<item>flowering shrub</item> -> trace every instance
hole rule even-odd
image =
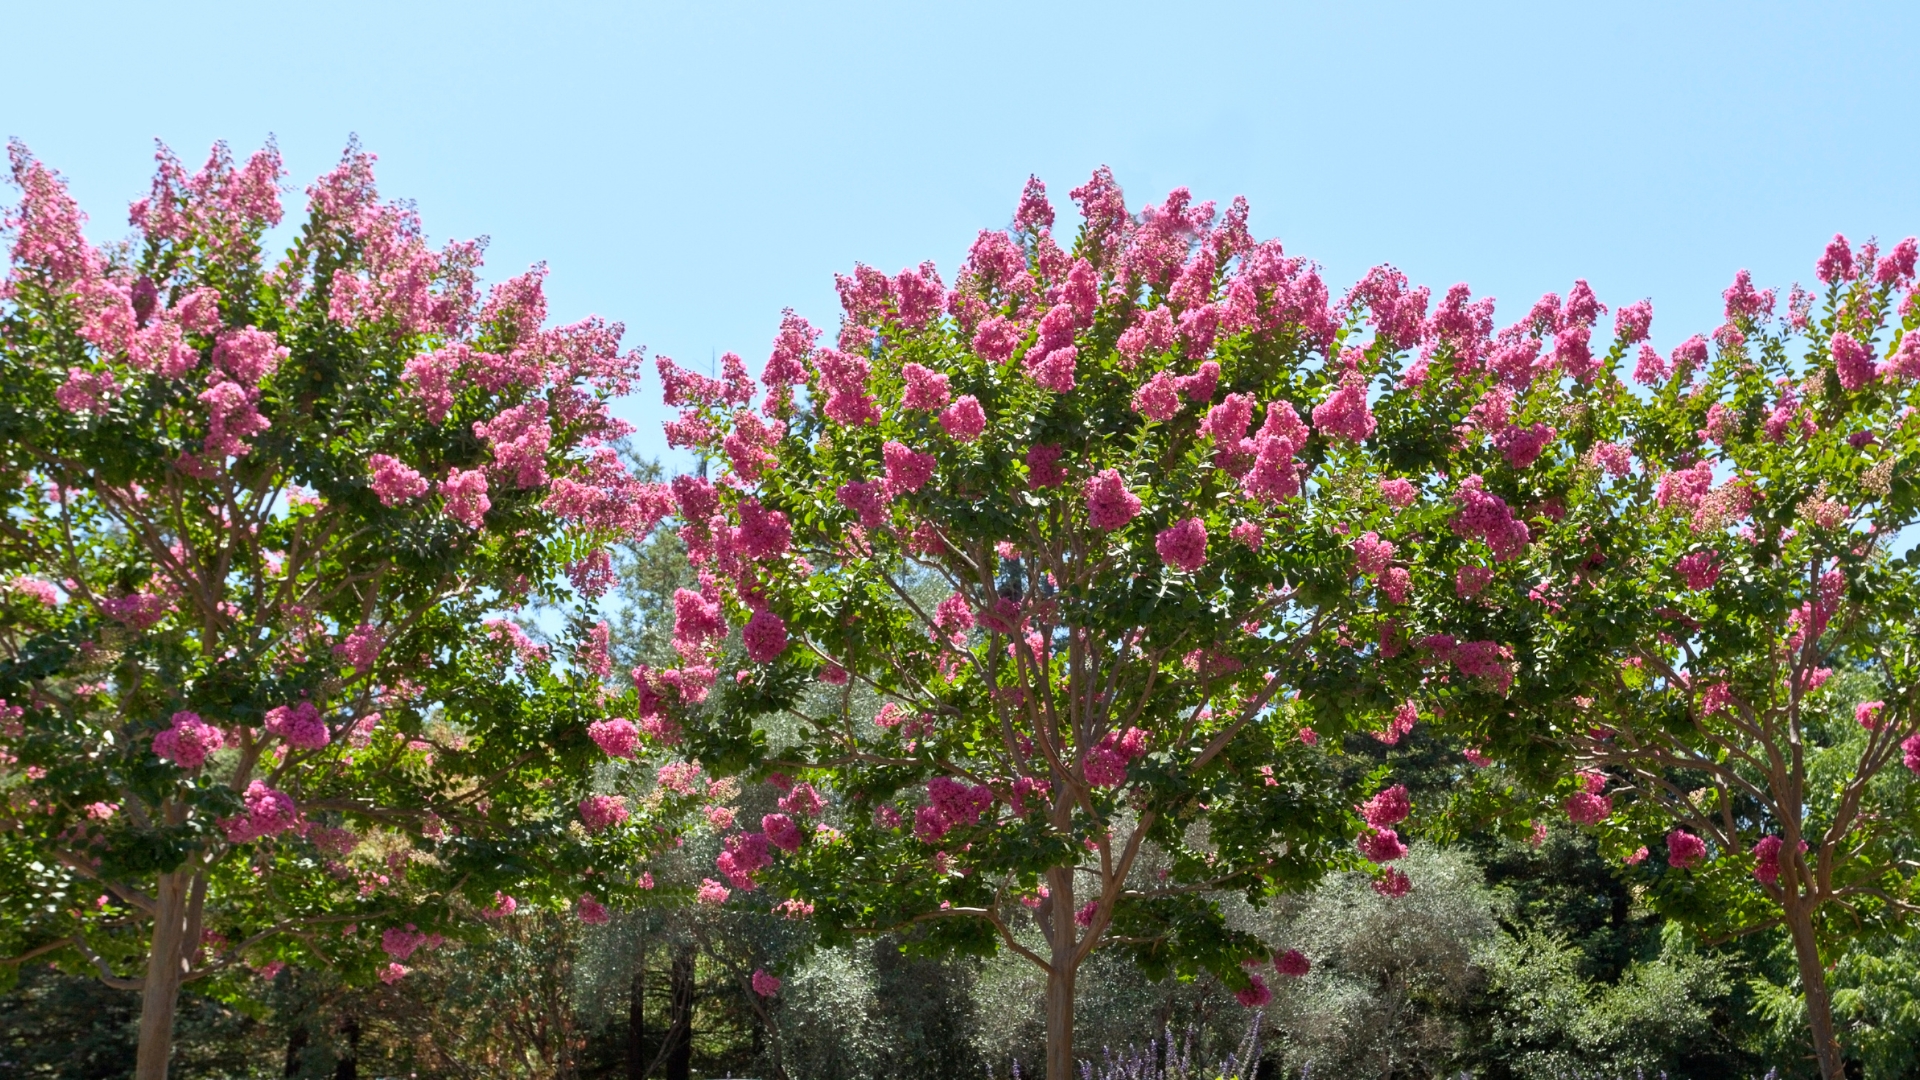
[[[93,968],[113,985],[144,990],[139,1076],[164,1076],[174,999],[182,980],[231,980],[268,963],[322,964],[364,978],[403,979],[416,934],[454,933],[468,916],[504,916],[526,901],[563,904],[588,872],[601,899],[618,898],[630,867],[660,838],[646,827],[684,799],[633,811],[585,789],[599,751],[635,758],[635,694],[606,686],[605,628],[591,628],[571,581],[615,540],[641,535],[672,507],[669,494],[630,475],[608,444],[625,432],[606,402],[630,389],[640,358],[618,350],[620,327],[595,320],[548,327],[539,270],[482,291],[478,243],[429,248],[411,210],[378,200],[370,156],[354,149],[308,189],[308,218],[284,258],[266,259],[259,237],[282,217],[280,159],[270,147],[237,166],[222,147],[193,175],[163,150],[151,194],[133,205],[128,243],[95,248],[62,181],[15,143],[8,274],[0,288],[0,500],[9,526],[1,533],[0,698],[0,893],[0,952]],[[564,668],[504,615],[535,598],[574,616]]]
[[[1457,288],[1429,315],[1429,294],[1383,266],[1337,300],[1310,263],[1250,234],[1243,200],[1222,215],[1181,191],[1133,213],[1105,169],[1072,193],[1082,220],[1070,248],[1055,239],[1045,188],[1032,180],[1013,230],[982,232],[949,289],[930,263],[890,276],[863,265],[839,280],[843,319],[833,340],[788,312],[759,381],[731,354],[715,379],[662,362],[671,444],[699,451],[717,472],[673,481],[677,514],[701,584],[676,596],[677,668],[642,674],[691,755],[722,768],[773,767],[828,790],[835,832],[810,831],[817,811],[789,812],[802,840],[781,830],[764,865],[729,848],[720,872],[737,892],[761,885],[812,904],[828,934],[919,924],[929,947],[1010,947],[1049,974],[1052,1076],[1069,1067],[1073,974],[1090,951],[1119,938],[1151,972],[1209,970],[1253,1000],[1261,993],[1239,962],[1269,950],[1225,926],[1207,891],[1265,895],[1312,879],[1326,865],[1393,860],[1406,850],[1394,831],[1357,828],[1301,721],[1337,735],[1358,722],[1391,744],[1415,725],[1432,690],[1499,701],[1511,685],[1515,658],[1490,623],[1469,637],[1422,631],[1403,537],[1421,531],[1452,560],[1499,572],[1503,599],[1532,543],[1529,469],[1561,445],[1551,410],[1525,391],[1534,370],[1593,372],[1586,336],[1599,308],[1585,290],[1494,340],[1490,305]],[[800,717],[800,743],[768,761],[753,720]],[[1471,363],[1502,389],[1462,432],[1452,428],[1478,383],[1451,375]],[[1138,880],[1138,859],[1149,841],[1170,860],[1160,880]],[[1036,920],[1049,944],[1030,950],[1012,931],[1021,919]],[[1405,874],[1374,869],[1382,893],[1405,892]],[[1476,468],[1453,471],[1459,443],[1472,446]]]
[[[1916,607],[1920,568],[1896,540],[1920,518],[1911,465],[1920,397],[1920,303],[1915,294],[1917,243],[1910,238],[1884,252],[1836,237],[1815,268],[1824,292],[1759,290],[1743,270],[1724,294],[1725,324],[1662,355],[1645,343],[1650,309],[1620,310],[1612,349],[1593,364],[1558,365],[1558,382],[1514,384],[1497,343],[1487,360],[1504,378],[1479,382],[1479,370],[1456,359],[1445,370],[1480,394],[1468,417],[1502,415],[1560,431],[1522,467],[1510,462],[1523,513],[1509,515],[1463,481],[1457,534],[1485,541],[1493,558],[1487,577],[1415,572],[1416,600],[1435,615],[1416,651],[1512,689],[1497,700],[1442,692],[1449,725],[1557,789],[1563,810],[1648,881],[1654,902],[1722,937],[1781,925],[1792,943],[1824,1076],[1841,1076],[1821,956],[1843,935],[1896,924],[1911,912],[1912,866],[1900,854],[1916,823],[1907,769],[1920,770]],[[1556,357],[1570,359],[1568,328],[1592,323],[1590,296],[1535,309],[1555,329]],[[1419,564],[1446,553],[1395,533],[1401,556]],[[1497,640],[1499,651],[1466,658],[1458,638]],[[1625,349],[1639,348],[1629,377]]]

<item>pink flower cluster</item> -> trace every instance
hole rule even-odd
[[[1141,512],[1142,501],[1128,489],[1118,470],[1109,468],[1093,476],[1087,483],[1086,494],[1089,524],[1095,528],[1109,531],[1122,528]]]
[[[444,501],[444,511],[448,517],[469,528],[480,529],[484,523],[484,516],[491,507],[485,473],[480,470],[463,470],[455,468],[450,470],[447,477],[439,483],[439,492]]]
[[[1398,824],[1409,816],[1411,809],[1410,795],[1404,785],[1396,784],[1379,792],[1358,807],[1358,812],[1369,827],[1377,830]]]
[[[152,741],[152,748],[155,755],[190,771],[201,767],[212,752],[222,748],[224,740],[219,729],[203,722],[199,715],[190,711],[181,711],[173,714],[170,727],[155,734]]]
[[[1358,836],[1356,843],[1363,857],[1377,864],[1398,860],[1407,854],[1408,849],[1399,837],[1396,831],[1390,828],[1378,829],[1370,826]]]
[[[752,974],[750,981],[754,992],[761,997],[771,997],[779,992],[783,982],[776,977],[769,974],[763,969],[756,969]]]
[[[293,706],[280,706],[267,712],[264,719],[267,731],[282,738],[290,748],[307,750],[324,748],[330,742],[330,731],[313,703],[309,701],[302,701]]]
[[[974,825],[993,806],[994,796],[990,788],[983,785],[973,786],[946,776],[936,776],[928,782],[929,802],[916,811],[914,830],[916,837],[927,844],[938,842],[954,827]]]
[[[610,922],[610,912],[599,900],[590,894],[582,894],[575,903],[576,916],[581,922],[591,925],[603,925]]]
[[[1682,578],[1690,590],[1698,591],[1711,588],[1717,581],[1722,571],[1716,550],[1694,551],[1675,562],[1675,570]]]
[[[1147,732],[1132,726],[1124,732],[1110,732],[1097,744],[1088,750],[1083,765],[1083,772],[1089,784],[1098,787],[1113,787],[1125,782],[1127,766],[1147,753]]]
[[[1351,442],[1360,442],[1370,437],[1377,427],[1366,398],[1366,382],[1356,371],[1350,371],[1335,391],[1323,402],[1312,410],[1312,418],[1315,426],[1337,438]]]
[[[1667,834],[1668,861],[1670,866],[1681,869],[1690,869],[1705,860],[1707,853],[1704,841],[1699,837],[1684,830],[1676,829]]]
[[[218,822],[231,843],[240,844],[294,830],[299,826],[299,814],[294,800],[285,793],[270,787],[261,781],[253,780],[243,796],[244,814]]]
[[[1491,550],[1496,561],[1508,561],[1522,555],[1531,537],[1525,523],[1516,519],[1503,499],[1485,490],[1485,481],[1478,474],[1466,476],[1453,497],[1458,508],[1449,525],[1457,535],[1483,540]]]
[[[589,737],[609,757],[628,759],[633,758],[638,741],[639,731],[631,720],[621,718],[593,721],[588,726]]]
[[[579,803],[578,810],[582,823],[590,833],[598,833],[628,820],[630,814],[625,797],[617,795],[590,795]]]
[[[726,837],[724,849],[716,858],[716,866],[735,888],[750,891],[757,887],[752,875],[771,864],[770,844],[767,835],[757,832],[740,832]]]
[[[394,458],[384,454],[373,454],[368,459],[372,474],[371,488],[384,506],[392,507],[423,495],[429,486],[420,473]]]
[[[1195,517],[1182,520],[1156,534],[1156,549],[1164,563],[1183,573],[1192,573],[1200,569],[1206,561],[1207,535],[1203,521]]]

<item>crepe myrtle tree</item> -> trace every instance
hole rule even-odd
[[[1432,369],[1474,400],[1473,413],[1507,412],[1509,426],[1544,430],[1548,442],[1536,455],[1500,460],[1498,441],[1462,444],[1448,532],[1406,532],[1421,614],[1405,664],[1432,664],[1468,635],[1498,642],[1508,693],[1474,695],[1467,686],[1430,687],[1451,722],[1530,774],[1576,824],[1593,827],[1666,909],[1717,938],[1783,927],[1797,962],[1813,1049],[1823,1077],[1844,1075],[1825,972],[1847,936],[1904,920],[1912,913],[1917,788],[1907,770],[1920,770],[1919,568],[1902,534],[1916,522],[1914,405],[1920,362],[1913,239],[1882,253],[1835,238],[1816,265],[1824,296],[1794,287],[1778,320],[1774,290],[1758,291],[1743,270],[1725,293],[1725,324],[1662,355],[1644,343],[1651,307],[1631,304],[1617,313],[1614,348],[1594,368],[1542,370],[1503,365],[1501,349],[1461,351]],[[1534,543],[1511,559],[1483,539],[1502,527],[1497,501],[1535,505]],[[1584,296],[1538,306],[1537,324],[1561,335],[1594,309]],[[1448,550],[1459,543],[1486,550],[1469,566]]]
[[[606,544],[641,535],[672,507],[665,490],[632,477],[609,444],[625,433],[605,405],[630,388],[641,357],[618,350],[621,328],[598,320],[548,327],[539,269],[480,293],[478,243],[429,248],[412,211],[377,199],[370,156],[355,148],[308,189],[308,217],[284,258],[267,262],[260,237],[280,219],[281,162],[271,146],[237,167],[222,147],[192,176],[163,148],[150,196],[133,204],[129,240],[97,249],[82,235],[83,216],[59,177],[15,144],[10,157],[21,200],[5,219],[11,242],[0,325],[0,815],[0,929],[9,975],[25,960],[96,969],[108,984],[142,992],[137,1077],[165,1076],[177,993],[192,980],[230,994],[284,964],[325,964],[360,978],[399,979],[412,952],[525,904],[570,905],[590,919],[636,887],[632,871],[663,838],[656,827],[693,800],[671,791],[634,808],[608,789],[643,773],[629,690],[608,687],[608,626],[592,622],[590,601],[610,584]],[[510,616],[526,604],[548,604],[561,649],[535,642]]]
[[[1389,862],[1405,850],[1382,811],[1363,830],[1324,755],[1344,731],[1368,725],[1390,740],[1410,722],[1374,675],[1377,626],[1405,596],[1405,570],[1355,556],[1356,528],[1397,511],[1381,482],[1445,456],[1452,428],[1376,425],[1376,411],[1418,412],[1438,381],[1399,384],[1384,376],[1429,335],[1428,294],[1384,266],[1334,302],[1314,265],[1250,236],[1244,199],[1220,215],[1182,190],[1133,214],[1105,168],[1072,193],[1083,219],[1069,250],[1055,240],[1044,186],[1031,180],[1009,229],[981,232],[950,291],[929,263],[890,277],[863,265],[838,282],[845,313],[834,345],[789,311],[757,387],[736,355],[712,378],[661,362],[673,444],[696,449],[720,475],[675,478],[676,513],[701,586],[675,595],[679,668],[636,672],[691,756],[726,769],[752,768],[787,789],[780,811],[732,832],[706,898],[763,885],[833,935],[913,927],[926,948],[1012,949],[1046,973],[1049,1077],[1070,1075],[1075,974],[1096,947],[1126,947],[1150,973],[1211,971],[1258,1005],[1268,988],[1241,963],[1269,958],[1265,945],[1227,927],[1214,898],[1234,891],[1257,901],[1337,867]],[[1404,890],[1405,876],[1380,868],[1382,889]],[[763,731],[797,729],[769,753]],[[1033,917],[1045,944],[1018,932]]]

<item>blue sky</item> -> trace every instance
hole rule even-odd
[[[556,317],[600,314],[626,322],[629,340],[701,367],[717,351],[740,351],[757,371],[784,305],[832,326],[832,274],[861,260],[891,271],[933,257],[948,279],[977,229],[1005,224],[1028,172],[1046,179],[1057,203],[1099,163],[1112,165],[1133,206],[1184,184],[1202,199],[1251,198],[1253,230],[1321,263],[1337,289],[1384,261],[1440,291],[1459,280],[1498,297],[1509,320],[1541,293],[1585,276],[1610,306],[1650,295],[1661,347],[1718,322],[1719,291],[1743,265],[1764,285],[1805,281],[1829,234],[1892,239],[1920,231],[1920,159],[1911,122],[1920,99],[1920,4],[1050,4],[975,2],[963,4],[17,4],[6,18],[0,125],[69,177],[102,238],[119,235],[126,203],[144,190],[155,136],[195,164],[216,137],[244,154],[275,133],[298,185],[330,166],[351,131],[379,156],[383,193],[416,200],[434,238],[490,235],[489,276],[498,279],[544,258]],[[663,452],[652,378],[625,409],[645,450]]]

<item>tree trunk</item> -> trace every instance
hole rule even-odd
[[[1845,1080],[1844,1062],[1833,1025],[1830,994],[1814,931],[1811,906],[1802,898],[1794,895],[1795,886],[1787,885],[1789,896],[1784,905],[1785,915],[1802,981],[1810,1031],[1823,1080]]]
[[[361,1032],[357,1019],[350,1016],[341,1026],[340,1030],[345,1036],[347,1043],[346,1054],[337,1062],[333,1080],[358,1080],[357,1057]]]
[[[290,1032],[282,1076],[295,1078],[301,1074],[303,1061],[309,1042],[309,1031],[306,1023],[303,1021]]]
[[[632,976],[628,1021],[627,1044],[628,1057],[627,1070],[628,1080],[644,1080],[647,1068],[644,1040],[644,984],[646,953],[643,946],[640,956],[639,964]]]
[[[1076,939],[1071,870],[1050,870],[1051,936],[1046,1005],[1047,1027],[1047,1080],[1073,1080],[1074,1067],[1073,1044],[1076,964],[1074,958]]]
[[[695,993],[694,947],[691,943],[678,946],[673,957],[669,986],[671,1006],[670,1025],[668,1029],[665,1062],[665,1080],[691,1080],[691,1039],[692,1011]]]
[[[185,942],[189,884],[193,875],[186,867],[159,876],[155,899],[155,917],[149,961],[142,988],[142,1006],[134,1080],[167,1080],[177,1001],[188,950],[198,944]]]

